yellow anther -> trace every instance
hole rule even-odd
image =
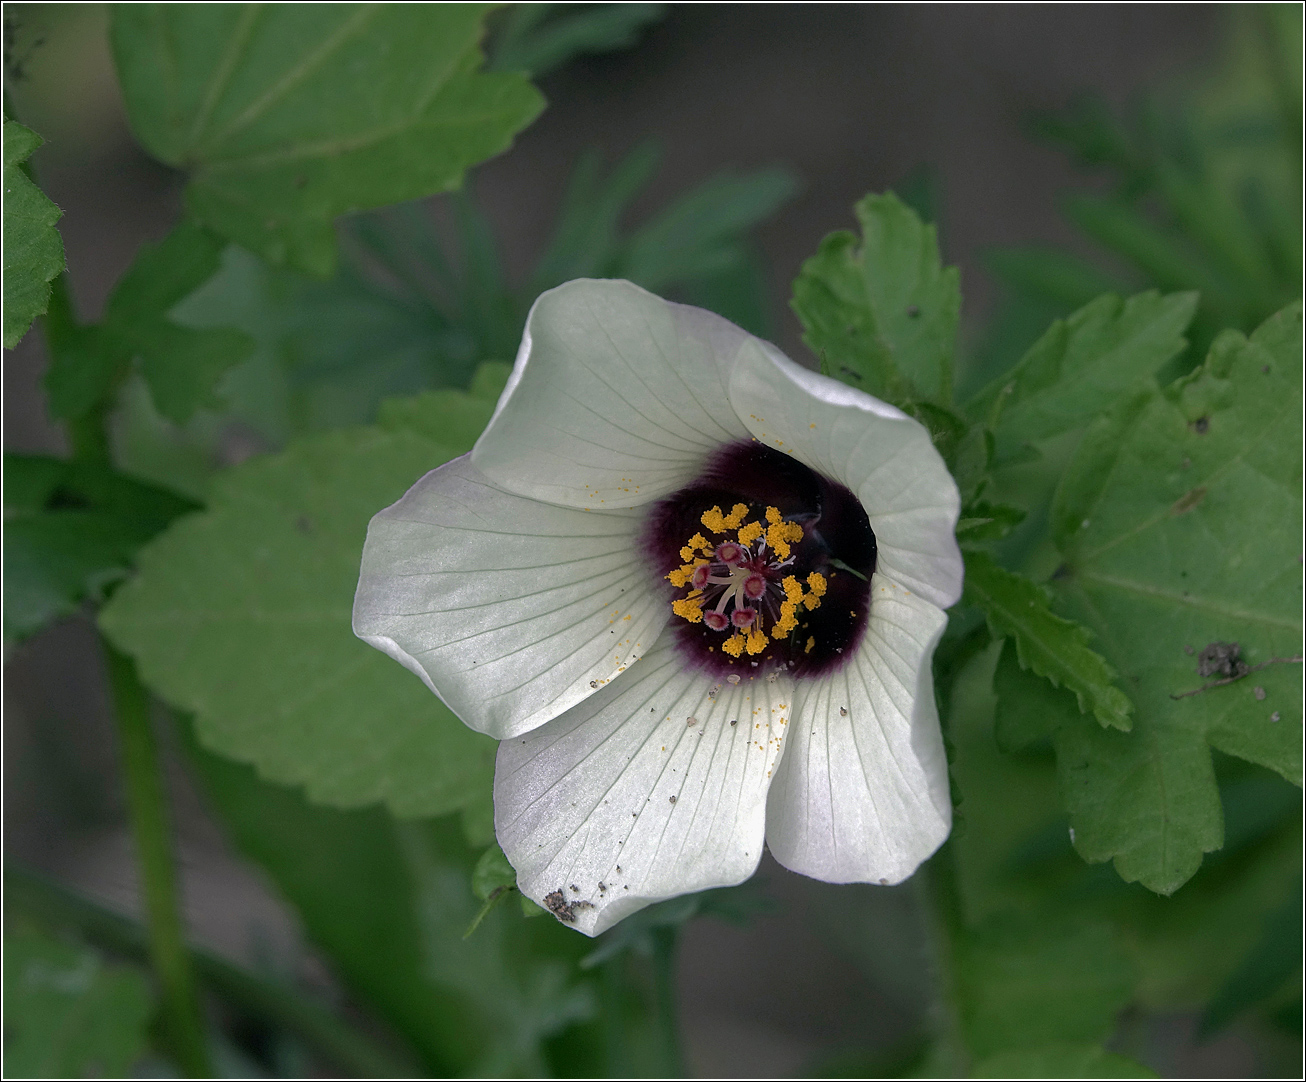
[[[803,597],[803,589],[797,578],[792,575],[788,575],[782,581],[782,586],[786,594],[787,602],[797,603],[801,601]]]
[[[691,623],[697,623],[702,621],[702,611],[701,604],[695,599],[691,598],[677,599],[672,604],[673,612],[677,615]]]
[[[795,523],[785,522],[777,522],[770,525],[767,530],[767,541],[771,548],[778,554],[781,559],[786,559],[791,555],[790,542],[801,541],[803,534],[802,528]],[[769,508],[768,513],[773,509]]]
[[[722,644],[722,650],[733,657],[737,658],[741,656],[746,646],[746,639],[741,633],[735,633]]]
[[[739,543],[745,546],[749,546],[762,535],[764,531],[762,526],[759,522],[755,521],[747,524],[740,528],[738,532],[738,537]]]
[[[749,630],[747,637],[746,646],[749,655],[754,655],[762,653],[767,647],[767,637],[760,629],[754,627]]]
[[[695,565],[687,563],[680,568],[672,571],[666,577],[675,587],[681,588],[688,584],[692,579]]]
[[[701,517],[702,524],[713,533],[720,534],[727,531],[726,518],[719,506],[714,506],[709,510],[704,512]]]
[[[786,601],[781,604],[781,616],[772,629],[771,635],[777,639],[782,639],[797,627],[796,610],[798,605],[793,601]]]
[[[705,537],[700,533],[696,533],[687,542],[685,546],[680,549],[680,558],[687,562],[693,561],[700,552],[704,555],[710,556],[714,551],[714,547],[709,545]]]
[[[805,648],[804,652],[810,655],[815,645],[816,641],[814,637],[809,636]]]
[[[733,506],[730,514],[724,518],[724,523],[725,527],[730,530],[738,529],[743,523],[749,512],[748,504],[738,503]]]
[[[809,610],[814,610],[820,607],[821,601],[820,597],[814,593],[809,592],[803,595],[802,602],[805,607]]]
[[[818,597],[824,596],[827,591],[827,581],[823,575],[818,572],[811,572],[807,577],[807,585],[812,594]]]
[[[769,505],[766,509],[765,516],[768,523],[773,526],[778,525],[782,522],[782,517],[778,509]]]

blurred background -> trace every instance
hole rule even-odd
[[[827,232],[853,226],[852,205],[867,192],[893,188],[938,226],[944,260],[962,268],[964,342],[972,380],[1011,360],[1061,306],[1054,295],[1016,303],[999,249],[1042,244],[1085,257],[1106,279],[1121,272],[1064,212],[1066,194],[1104,191],[1119,178],[1088,170],[1041,117],[1073,108],[1088,95],[1122,116],[1152,100],[1197,100],[1229,53],[1235,30],[1232,12],[1214,5],[744,5],[654,5],[626,47],[573,56],[535,78],[549,106],[508,152],[472,172],[468,200],[432,199],[435,229],[467,240],[469,212],[491,226],[510,289],[528,292],[580,162],[606,176],[623,167],[634,177],[621,223],[643,223],[706,183],[738,183],[748,202],[717,281],[678,282],[669,270],[669,292],[715,305],[810,363],[788,300],[790,281]],[[789,1076],[836,1072],[846,1049],[891,1051],[918,1029],[927,1006],[926,967],[910,883],[896,889],[834,888],[788,874],[767,858],[758,876],[769,905],[741,926],[703,917],[685,928],[677,975],[688,1064],[702,1076]],[[17,115],[48,140],[35,162],[41,185],[59,207],[72,287],[81,316],[94,319],[141,244],[164,237],[178,217],[182,178],[144,155],[128,132],[99,5],[5,5],[8,84]],[[139,911],[131,847],[96,641],[89,619],[74,616],[5,651],[4,842],[7,855],[126,912]],[[345,994],[269,881],[231,848],[173,750],[169,774],[179,835],[187,918],[196,939],[244,965],[287,973],[341,1002]],[[199,490],[208,471],[275,447],[292,432],[339,422],[350,393],[314,384],[313,358],[300,358],[306,390],[286,414],[198,418],[187,433],[166,435],[192,465],[159,480]],[[1236,1024],[1208,1041],[1195,1038],[1196,1015],[1179,1012],[1150,1021],[1143,1038],[1147,1062],[1167,1076],[1244,1077],[1267,1070],[1260,1044]],[[41,380],[45,364],[41,335],[34,332],[4,358],[4,440],[7,451],[65,452],[62,428],[48,417]],[[388,394],[412,389],[405,341],[384,329],[384,306],[354,327],[324,326],[325,353],[350,334],[373,337],[387,366]],[[148,477],[162,424],[142,407],[120,421],[121,445],[137,471]],[[477,342],[465,356],[510,360],[513,344]],[[238,287],[241,268],[227,266],[203,309]]]

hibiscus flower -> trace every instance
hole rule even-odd
[[[899,883],[939,846],[950,829],[951,801],[931,674],[931,657],[960,591],[963,565],[954,537],[958,491],[924,427],[888,404],[796,365],[773,346],[706,311],[665,301],[627,282],[579,280],[542,294],[530,312],[515,367],[491,421],[470,454],[435,469],[370,523],[354,610],[354,632],[416,673],[468,726],[500,739],[494,788],[496,834],[525,894],[590,936],[646,905],[678,894],[741,882],[756,870],[765,843],[782,866],[827,882]]]

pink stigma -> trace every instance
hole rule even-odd
[[[742,628],[748,627],[753,623],[757,616],[757,610],[750,608],[736,608],[731,615],[731,621],[735,627]]]
[[[703,618],[706,625],[713,631],[724,631],[728,626],[730,621],[723,613],[712,611],[708,611],[703,614]],[[737,610],[734,616],[738,616]]]

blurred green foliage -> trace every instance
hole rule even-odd
[[[1214,75],[1197,87],[1155,93],[1119,116],[1097,98],[1083,97],[1064,112],[1037,117],[1033,133],[1065,148],[1079,165],[1104,176],[1109,186],[1105,194],[1071,194],[1064,201],[1065,214],[1107,257],[1090,259],[1051,247],[997,249],[988,254],[989,268],[1005,288],[1005,300],[981,336],[966,371],[968,387],[997,375],[1056,317],[1064,317],[1105,291],[1127,294],[1151,287],[1165,292],[1196,291],[1200,298],[1191,328],[1189,348],[1165,375],[1170,379],[1200,364],[1217,334],[1228,327],[1249,333],[1302,292],[1302,8],[1294,4],[1253,4],[1230,10],[1230,44]]]
[[[52,938],[19,921],[8,921],[4,939],[4,1055],[6,1076],[15,1078],[124,1077],[146,1051],[146,1027],[154,1008],[146,978],[134,968],[106,964],[100,953],[88,947]]]
[[[648,908],[591,943],[512,898],[514,874],[492,841],[492,742],[468,731],[418,680],[349,634],[350,607],[366,520],[424,472],[471,447],[493,409],[534,297],[572,277],[622,277],[769,334],[765,273],[749,235],[793,195],[796,179],[779,168],[715,175],[637,223],[628,219],[658,166],[650,143],[608,168],[597,150],[579,158],[546,246],[519,282],[506,274],[492,220],[470,188],[427,205],[410,200],[451,188],[534,117],[543,103],[524,75],[633,43],[663,5],[488,6],[122,7],[113,16],[114,47],[132,125],[149,152],[188,172],[187,216],[159,246],[144,249],[93,326],[52,307],[50,405],[74,434],[75,460],[6,456],[6,636],[29,634],[88,601],[103,606],[100,625],[180,718],[185,757],[235,847],[265,870],[356,1005],[384,1030],[375,1056],[366,1037],[321,1040],[321,1007],[297,1008],[256,975],[201,966],[215,994],[315,1042],[332,1067],[416,1061],[430,1074],[658,1076],[682,1072],[673,989],[676,933],[696,917],[746,921],[767,905],[746,887],[686,896]],[[1299,1041],[1301,700],[1300,657],[1301,162],[1300,7],[1280,5],[1241,11],[1231,63],[1194,103],[1141,105],[1123,120],[1089,101],[1039,127],[1111,179],[1108,194],[1069,198],[1066,213],[1111,258],[1098,264],[1052,249],[993,253],[1009,302],[959,372],[957,272],[942,263],[925,191],[867,196],[855,209],[860,230],[828,236],[795,281],[793,306],[824,372],[895,403],[927,425],[960,487],[968,589],[935,659],[960,827],[920,880],[938,1010],[890,1056],[828,1059],[829,1073],[1138,1078],[1155,1066],[1128,1020],[1149,1012],[1198,1011],[1207,1034],[1242,1018]],[[6,1058],[44,1074],[124,1071],[145,1047],[149,996],[137,972],[105,966],[97,953],[23,931],[6,940]],[[7,122],[5,173],[23,222],[6,221],[6,345],[41,311],[56,262],[55,210],[20,170],[37,137]],[[1250,671],[1199,673],[1198,651],[1234,638]],[[271,455],[219,470],[217,452],[242,430]],[[77,434],[117,410],[110,464]],[[834,925],[865,920],[850,887]]]

